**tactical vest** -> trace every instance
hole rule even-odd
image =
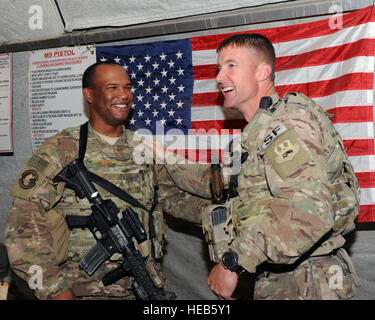
[[[302,94],[291,93],[284,96],[284,100],[279,100],[276,104],[262,110],[257,114],[257,118],[252,120],[252,125],[245,128],[242,136],[244,141],[248,141],[246,147],[242,149],[244,153],[250,150],[257,150],[257,152],[249,155],[242,167],[240,179],[246,178],[247,181],[239,181],[237,191],[240,197],[244,187],[248,193],[248,188],[253,188],[249,192],[254,195],[255,199],[263,199],[266,201],[270,199],[271,195],[267,186],[263,161],[261,161],[263,153],[259,145],[254,145],[260,141],[265,142],[269,133],[265,131],[267,121],[266,117],[272,117],[272,113],[283,104],[298,104],[302,105],[306,108],[312,108],[320,114],[319,119],[323,124],[326,130],[325,135],[325,140],[332,139],[336,149],[330,155],[326,162],[326,174],[328,179],[334,213],[334,220],[333,233],[336,235],[352,230],[354,226],[354,221],[359,212],[359,203],[360,199],[359,186],[352,166],[345,151],[342,140],[340,136],[330,121],[331,115],[327,113],[324,109],[313,101]],[[244,216],[256,215],[267,209],[258,205],[253,208],[246,207],[246,212],[242,212],[240,208],[234,208],[236,214],[236,218],[240,219]],[[258,139],[247,139],[247,136],[250,131],[254,138],[254,131]],[[240,228],[245,227],[243,223],[238,223]],[[252,165],[257,163],[257,167]]]
[[[89,171],[109,181],[118,187],[124,190],[147,208],[151,208],[155,191],[153,171],[149,164],[136,164],[133,159],[133,152],[137,142],[133,138],[133,133],[128,130],[123,134],[115,144],[111,146],[100,138],[89,125],[87,145],[84,162]],[[162,257],[162,249],[164,237],[166,231],[161,210],[157,209],[153,212],[155,232],[155,236],[152,240],[148,239],[139,245],[135,243],[136,247],[144,257],[152,255],[156,258]],[[96,242],[90,231],[86,229],[74,229],[69,232],[69,254],[71,259],[78,262]],[[67,215],[91,215],[91,205],[87,199],[79,199],[71,189],[65,188],[63,197],[55,207],[55,209],[61,210]],[[108,191],[96,185],[98,191],[103,199],[111,199],[117,206],[121,212],[130,205]],[[137,213],[148,235],[149,233],[149,212],[139,208],[132,207]],[[71,135],[78,145],[79,137],[80,127],[73,127],[64,130]]]
[[[354,171],[346,154],[341,138],[330,121],[330,115],[310,99],[302,94],[291,93],[284,96],[284,99],[280,99],[274,104],[269,96],[261,100],[260,107],[249,124],[244,129],[241,135],[241,140],[234,141],[232,157],[234,161],[232,165],[232,174],[229,180],[228,201],[223,205],[213,205],[208,208],[202,217],[203,231],[208,242],[211,259],[217,262],[230,245],[234,237],[246,231],[252,224],[256,224],[261,217],[269,211],[269,202],[273,197],[270,191],[265,174],[264,152],[262,145],[270,132],[266,132],[275,111],[287,103],[301,104],[306,108],[313,108],[327,130],[325,137],[336,146],[326,164],[326,174],[328,178],[334,214],[334,225],[330,237],[348,232],[354,228],[354,221],[359,212],[359,186],[355,176]],[[251,194],[252,206],[247,203],[245,207],[240,200],[247,197]],[[224,210],[217,210],[217,208],[226,208],[227,215],[223,214]],[[319,249],[314,254],[320,254]],[[216,216],[220,216],[219,221]],[[214,221],[218,221],[215,225]]]

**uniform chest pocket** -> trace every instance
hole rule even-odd
[[[153,189],[154,191],[153,185],[152,174],[147,170],[139,170],[132,172],[132,171],[120,174],[117,178],[117,182],[116,185],[144,204],[148,203],[151,198],[152,200],[153,194]]]

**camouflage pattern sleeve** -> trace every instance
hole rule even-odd
[[[158,165],[163,164],[169,174],[170,177],[179,188],[195,195],[206,198],[211,198],[210,183],[210,169],[209,165],[200,164],[195,161],[185,158],[185,153],[175,152],[166,148],[163,144],[156,140],[142,138],[137,134],[135,134],[135,140],[140,141],[143,139],[141,151],[143,149],[144,154],[149,156],[153,155]]]
[[[14,183],[11,193],[14,198],[13,204],[10,210],[6,226],[6,241],[10,263],[13,270],[23,279],[27,282],[35,275],[37,269],[42,277],[42,281],[35,289],[36,296],[40,299],[49,299],[68,288],[68,285],[59,269],[57,260],[53,248],[53,238],[50,231],[49,211],[62,196],[65,184],[52,182],[53,177],[68,163],[77,156],[77,148],[75,143],[68,135],[59,134],[48,139],[28,161]]]
[[[188,163],[180,163],[170,164],[170,162],[166,162],[164,165],[170,177],[179,188],[188,192],[192,194],[197,195],[204,198],[211,198],[210,181],[210,166],[202,164],[194,163],[196,164]]]
[[[159,189],[159,199],[163,210],[172,216],[196,223],[201,223],[201,213],[204,207],[212,204],[211,200],[196,196],[180,189],[174,182],[163,165],[158,165],[156,170],[157,174]]]
[[[49,230],[45,216],[40,212],[40,208],[36,203],[18,198],[15,198],[9,214],[6,226],[6,241],[10,263],[13,271],[30,285],[38,299],[50,299],[70,287],[63,274],[59,269],[53,249],[53,243],[52,236]]]
[[[325,143],[328,139],[323,126],[316,113],[302,105],[293,104],[284,106],[281,110],[277,109],[268,125],[265,135],[257,144],[257,152],[254,151],[254,143],[250,132],[245,143],[249,148],[249,157],[243,165],[238,184],[238,191],[240,196],[233,201],[234,224],[240,235],[234,240],[231,246],[239,255],[239,263],[250,272],[255,272],[256,266],[265,261],[278,264],[290,264],[294,262],[310,249],[331,229],[334,223],[334,216],[325,168],[325,164],[335,146]],[[342,246],[342,237],[324,242],[328,246]]]

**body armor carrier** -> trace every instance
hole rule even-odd
[[[89,157],[85,162],[92,181],[98,185],[98,190],[104,199],[110,199],[120,208],[124,208],[124,201],[132,206],[138,215],[140,220],[144,226],[148,236],[146,241],[136,245],[143,257],[150,256],[154,258],[160,258],[162,255],[162,247],[165,230],[162,213],[155,209],[157,204],[157,187],[153,185],[154,183],[151,170],[135,164],[133,168],[126,172],[123,171],[115,173],[105,169],[99,171],[101,176],[95,174],[95,164]],[[62,200],[56,207],[56,209],[62,209],[69,215],[89,215],[91,211],[89,202],[85,199],[78,200],[73,190],[65,189],[65,194]],[[87,250],[96,243],[89,230],[73,229],[69,234],[70,244],[76,253],[71,258],[76,261],[81,260]],[[88,124],[86,123],[80,128],[79,149],[79,159],[84,159],[86,148]],[[112,159],[114,166],[118,165],[123,165],[123,161],[118,161]],[[73,137],[77,136],[77,132],[70,132]],[[118,187],[116,185],[126,188],[129,193]],[[127,150],[130,159],[132,156],[132,152]],[[111,183],[107,179],[112,180],[115,184]],[[131,168],[133,165],[133,161],[131,161]],[[149,211],[146,206],[151,207]]]

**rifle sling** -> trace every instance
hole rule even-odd
[[[113,184],[107,180],[89,171],[88,170],[88,175],[91,181],[94,182],[109,192],[118,197],[124,201],[134,206],[142,209],[146,211],[148,211],[148,209],[142,205],[139,201],[132,197],[132,196],[122,189]]]
[[[87,144],[88,130],[88,121],[81,125],[80,129],[79,148],[79,158],[80,162],[84,163],[84,158],[86,151]]]
[[[148,211],[139,201],[132,197],[132,196],[122,189],[113,184],[109,181],[89,171],[88,170],[88,175],[91,181],[96,183],[103,188],[114,195],[134,206]],[[81,125],[80,129],[79,148],[79,160],[83,163],[87,145],[88,129],[88,121]]]

